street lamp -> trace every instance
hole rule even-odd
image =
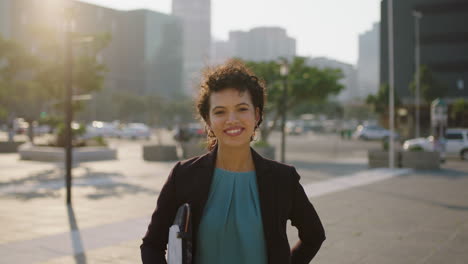
[[[71,203],[71,195],[72,173],[72,122],[73,118],[72,101],[74,100],[84,100],[88,99],[89,95],[84,95],[80,97],[74,97],[72,88],[73,82],[72,78],[73,74],[73,44],[77,44],[91,42],[95,39],[89,36],[76,39],[73,36],[75,26],[74,15],[75,10],[72,6],[64,11],[66,11],[65,26],[65,87],[66,91],[65,96],[65,151],[66,155],[65,164],[66,197],[66,202],[69,206]]]
[[[71,126],[72,118],[72,72],[72,34],[74,27],[74,22],[71,18],[66,20],[65,29],[65,46],[66,50],[65,55],[65,87],[66,91],[65,96],[65,116],[66,114],[65,123],[65,151],[66,155],[65,166],[66,196],[66,202],[69,206],[71,203],[71,191],[72,171],[71,173],[72,165],[72,130]]]
[[[286,114],[287,108],[286,110],[287,97],[288,93],[287,92],[288,86],[287,79],[289,72],[288,60],[284,59],[284,58],[280,60],[280,74],[283,80],[283,95],[281,101],[281,133],[281,162],[285,163],[285,148],[286,134],[285,130],[286,118]]]
[[[390,133],[389,140],[390,138],[389,147],[389,168],[393,170],[395,166],[394,151],[394,91],[394,44],[393,40],[394,35],[393,28],[393,0],[387,0],[387,8],[388,40],[388,44],[389,78],[389,121]]]
[[[415,66],[416,74],[415,78],[416,80],[415,103],[415,136],[417,139],[420,135],[420,20],[422,17],[422,13],[419,11],[413,11],[413,15],[415,20]]]

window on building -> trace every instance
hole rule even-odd
[[[114,19],[111,24],[111,31],[112,33],[116,33],[117,31],[117,23]]]
[[[97,62],[99,63],[103,63],[103,57],[101,52],[99,52],[96,57]]]
[[[463,138],[462,134],[460,133],[447,133],[446,135],[446,139],[449,140],[462,140]]]
[[[97,18],[99,22],[101,20],[103,16],[102,10],[103,9],[99,8],[97,10]]]
[[[27,23],[27,16],[25,12],[21,12],[20,19],[20,23],[23,25]]]

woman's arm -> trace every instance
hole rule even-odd
[[[148,230],[143,238],[143,242],[140,247],[141,251],[141,256],[143,264],[166,264],[165,256],[167,245],[169,229],[172,224],[177,211],[177,206],[175,196],[176,191],[175,184],[175,174],[180,162],[178,162],[172,170],[159,195],[156,208],[152,215],[151,221],[148,227]]]
[[[310,202],[304,190],[299,181],[300,177],[294,168],[293,204],[290,217],[292,225],[298,229],[298,233],[300,240],[293,248],[291,252],[291,263],[296,264],[309,263],[314,257],[320,248],[325,238],[325,232],[323,226],[317,213],[313,206]]]

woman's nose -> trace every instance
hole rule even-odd
[[[226,121],[230,122],[234,122],[237,121],[237,117],[235,112],[230,112],[228,115],[228,120]]]

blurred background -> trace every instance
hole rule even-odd
[[[0,234],[0,263],[134,263],[139,258],[135,252],[162,184],[175,161],[205,153],[205,128],[197,118],[194,103],[204,68],[221,64],[231,58],[240,59],[266,83],[268,97],[264,121],[252,146],[263,156],[296,165],[305,185],[326,182],[339,186],[367,184],[370,178],[382,180],[397,175],[407,175],[379,185],[318,198],[316,204],[331,235],[317,259],[325,263],[384,263],[390,259],[398,263],[466,263],[468,159],[468,2],[464,0],[239,0],[235,1],[221,0],[0,0],[0,204],[0,224],[6,227]],[[391,173],[382,168],[391,167],[389,148],[391,137],[394,141],[394,167],[399,168]],[[395,260],[395,255],[385,250],[389,240],[389,248],[405,253]],[[41,245],[50,243],[60,249],[40,250]],[[288,231],[292,242],[298,239],[296,234]],[[394,94],[394,108],[389,104],[390,94]],[[71,185],[76,203],[71,207]],[[39,251],[22,254],[25,248]],[[394,79],[389,78],[392,62]],[[74,153],[69,158],[63,148]],[[322,196],[311,191],[309,197]],[[123,210],[115,210],[115,204],[121,205]],[[63,209],[65,193],[68,206]],[[344,183],[333,180],[350,179]],[[423,244],[432,239],[435,244]]]
[[[293,1],[286,7],[279,1],[230,2],[226,1],[116,1],[2,0],[0,22],[2,70],[0,124],[4,131],[13,129],[24,134],[27,127],[37,127],[37,133],[55,130],[63,117],[66,71],[72,71],[74,122],[92,128],[92,121],[111,122],[121,127],[128,123],[142,123],[149,127],[173,129],[183,122],[195,122],[193,103],[203,68],[219,64],[230,58],[241,58],[267,83],[269,100],[266,115],[272,130],[279,126],[283,81],[287,78],[287,120],[295,121],[288,126],[302,126],[297,131],[317,130],[330,132],[355,131],[358,126],[378,125],[380,129],[388,128],[388,41],[386,1],[368,0],[357,3],[333,1]],[[448,107],[446,127],[467,127],[467,81],[466,2],[429,1],[395,1],[394,13],[395,55],[395,127],[402,139],[433,135],[431,128],[431,102],[440,97]],[[73,58],[67,61],[65,39],[70,31]],[[280,58],[288,59],[289,71],[284,77],[280,72]],[[418,66],[420,71],[419,85],[415,81]]]

